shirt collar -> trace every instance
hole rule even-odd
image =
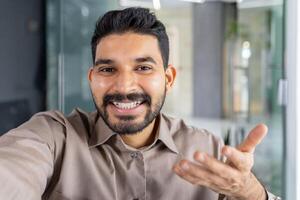
[[[162,141],[169,149],[178,154],[179,152],[174,142],[173,135],[174,134],[172,130],[171,129],[171,124],[170,122],[165,115],[161,114],[160,115],[159,117],[160,119],[158,131],[158,140]]]
[[[97,115],[96,119],[94,129],[93,128],[92,133],[89,142],[89,147],[93,147],[104,144],[107,140],[108,140],[114,135],[116,135],[106,124],[103,120],[102,117],[98,116]]]
[[[92,133],[89,142],[89,147],[93,147],[104,144],[107,140],[108,140],[114,135],[116,135],[106,124],[100,116],[97,116],[95,120],[96,120],[94,130],[93,128]],[[158,140],[162,141],[170,150],[178,154],[178,150],[174,142],[173,137],[172,137],[174,133],[171,130],[171,124],[170,122],[165,115],[161,114],[158,116],[159,122],[159,124],[157,136],[157,140],[155,140],[155,142]]]

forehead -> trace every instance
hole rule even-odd
[[[128,32],[121,34],[111,34],[101,39],[97,46],[96,51],[96,59],[101,58],[108,58],[112,59],[125,58],[123,57],[129,58],[133,58],[147,56],[153,57],[155,59],[160,62],[162,62],[162,59],[159,47],[157,37],[147,34],[141,34]]]

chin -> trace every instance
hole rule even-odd
[[[128,119],[131,117],[126,116],[126,118],[120,120],[120,119],[112,121],[109,121],[109,127],[115,132],[121,135],[126,135],[137,134],[142,131],[148,126],[152,123],[148,121],[144,119],[146,118],[138,119]]]

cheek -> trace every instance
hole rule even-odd
[[[161,92],[164,91],[165,87],[165,78],[160,75],[161,76],[154,76],[151,78],[143,80],[143,85],[146,91],[149,91],[150,95],[157,96],[155,95],[160,95]]]
[[[101,100],[103,96],[103,95],[107,89],[109,87],[107,83],[109,83],[109,81],[105,81],[101,79],[101,80],[94,79],[91,83],[91,89],[94,96],[97,100]]]
[[[109,84],[106,84],[110,82],[108,81],[106,81],[102,79],[97,79],[93,80],[92,84],[91,84],[93,88],[93,89],[97,90],[101,90],[108,87],[107,85]]]

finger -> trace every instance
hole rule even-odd
[[[173,167],[173,171],[179,176],[189,182],[195,185],[197,184],[197,185],[201,184],[201,185],[203,184],[199,183],[199,181],[197,177],[192,176],[185,172],[179,164],[177,164]],[[209,186],[207,185],[202,185],[205,186]]]
[[[268,130],[267,126],[263,124],[259,124],[259,125],[252,129],[247,137],[237,148],[238,149],[243,152],[248,152],[253,153],[255,149],[255,148],[263,139],[266,135]]]
[[[176,164],[173,169],[177,175],[193,184],[200,185],[208,187],[212,187],[216,188],[216,186],[219,186],[219,190],[223,185],[227,185],[225,180],[222,178],[216,175],[204,168],[200,166],[186,160],[183,160]]]
[[[229,165],[234,167],[242,171],[250,171],[253,166],[253,154],[249,153],[242,152],[233,147],[228,146],[224,146],[222,149],[222,154],[227,157],[227,162]]]
[[[221,177],[216,175],[204,168],[199,165],[189,162],[183,159],[180,163],[175,165],[173,169],[177,175],[184,179],[185,180],[195,185],[199,185],[207,187],[218,193],[221,193],[230,195],[233,191],[236,192],[240,190],[238,182],[234,179],[228,180],[224,179]],[[196,171],[198,175],[196,177],[194,173],[191,173],[192,169]],[[187,166],[183,166],[186,164],[189,164],[187,169]]]
[[[194,158],[197,162],[201,163],[201,165],[214,174],[218,176],[226,179],[230,179],[230,177],[238,177],[240,174],[240,172],[232,167],[224,163],[205,153],[201,152],[197,152],[194,154]]]

